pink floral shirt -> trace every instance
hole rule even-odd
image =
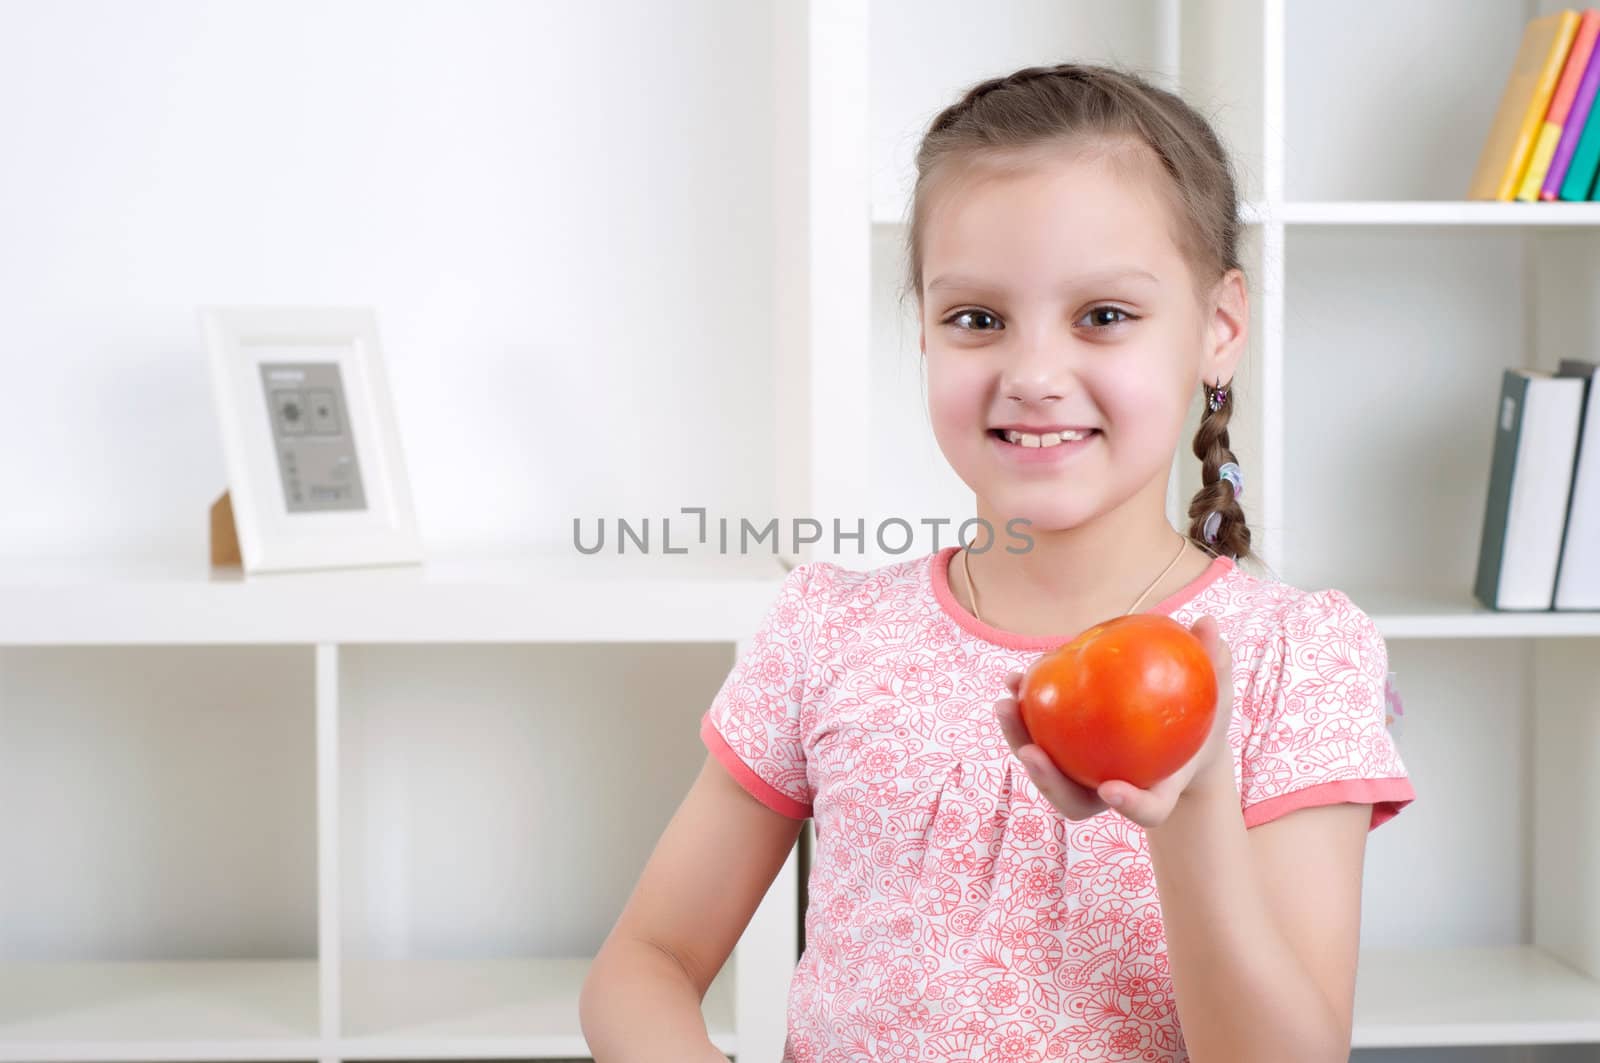
[[[810,872],[804,950],[791,981],[784,1063],[847,1063],[900,1060],[988,1063],[1186,1060],[1167,958],[1161,910],[1144,831],[1112,810],[1073,824],[1044,800],[1008,747],[992,711],[1007,676],[1068,639],[1019,636],[982,623],[955,601],[947,579],[954,546],[864,572],[818,561],[795,568],[701,721],[706,747],[757,800],[790,817],[813,817],[817,843]],[[1303,807],[1344,802],[1371,804],[1374,828],[1412,801],[1413,790],[1386,726],[1387,648],[1371,620],[1338,590],[1308,592],[1252,575],[1219,557],[1201,577],[1154,608],[1186,625],[1213,614],[1233,654],[1234,706],[1230,736],[1245,825],[1254,826]]]

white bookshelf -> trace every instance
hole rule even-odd
[[[0,968],[0,1061],[566,1059],[586,1056],[576,1002],[593,953],[700,760],[697,719],[776,591],[784,569],[772,558],[436,559],[423,566],[248,578],[201,563],[39,560],[0,566],[0,722],[5,806],[6,843],[25,855],[0,892],[9,927]],[[712,1041],[727,1054],[765,1057],[782,1046],[781,1004],[797,950],[797,855],[792,855],[702,1005]],[[21,921],[51,911],[56,925],[23,927]],[[111,928],[153,918],[163,926]],[[117,822],[120,805],[140,810]]]
[[[749,105],[772,133],[772,228],[748,236],[771,250],[771,330],[748,343],[697,344],[667,371],[645,348],[617,352],[655,375],[606,378],[616,420],[661,428],[664,408],[687,411],[670,455],[641,457],[642,514],[676,516],[668,473],[688,461],[741,474],[729,497],[766,502],[783,518],[970,517],[972,497],[948,470],[928,428],[912,323],[896,302],[911,147],[928,119],[970,82],[1023,65],[1079,58],[1125,61],[1180,89],[1213,116],[1240,163],[1254,322],[1232,433],[1258,549],[1285,580],[1347,590],[1384,631],[1408,710],[1400,743],[1420,799],[1369,842],[1354,1044],[1369,1063],[1552,1063],[1600,1045],[1600,614],[1491,614],[1470,598],[1500,369],[1600,350],[1600,205],[1470,204],[1459,200],[1530,7],[1520,2],[1270,0],[785,0],[721,46],[771,57],[772,79]],[[704,755],[696,724],[783,576],[771,557],[669,557],[641,559],[438,555],[422,567],[242,579],[191,559],[10,558],[0,561],[0,898],[0,1061],[572,1059],[586,1055],[575,1007],[585,968]],[[703,1005],[712,1040],[736,1059],[778,1058],[805,871],[796,848]],[[1173,464],[1173,519],[1197,487],[1198,464],[1184,451]],[[836,559],[861,568],[905,555],[847,547]],[[562,495],[540,517],[570,520]]]

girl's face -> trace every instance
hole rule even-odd
[[[1191,272],[1173,238],[1171,209],[1156,193],[1154,173],[1108,160],[1102,152],[1079,154],[1061,151],[1024,170],[973,177],[935,200],[923,233],[922,349],[927,360],[930,415],[940,449],[992,519],[1028,518],[1036,532],[1073,527],[1147,489],[1162,499],[1187,408],[1204,380],[1229,379],[1242,342],[1228,340],[1226,322],[1197,301]],[[1039,436],[1066,431],[1064,442],[1033,448],[1007,438],[1008,429]]]

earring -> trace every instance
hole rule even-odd
[[[1207,407],[1212,412],[1219,412],[1227,401],[1229,385],[1219,382],[1215,386],[1208,386]]]

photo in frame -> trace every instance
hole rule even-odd
[[[197,313],[207,353],[225,457],[228,488],[211,507],[211,558],[213,565],[240,565],[247,574],[333,568],[418,564],[423,560],[408,478],[378,337],[375,311],[366,307],[202,306]]]

